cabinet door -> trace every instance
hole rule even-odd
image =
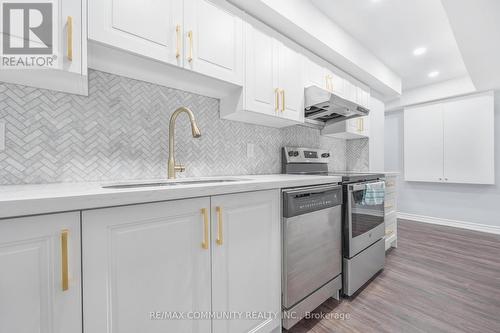
[[[278,84],[277,48],[272,34],[268,29],[252,26],[249,24],[245,24],[245,65],[246,69],[245,88],[245,106],[247,110],[276,116],[279,111]]]
[[[62,0],[60,3],[62,16],[60,21],[62,36],[60,36],[61,56],[57,58],[62,62],[62,70],[78,74],[86,74],[87,72],[86,51],[87,53],[86,45],[87,41],[86,30],[87,25],[86,6],[87,2],[84,0]],[[68,40],[70,40],[71,44],[68,44]]]
[[[0,220],[0,332],[30,333],[35,332],[66,333],[82,331],[81,308],[80,216],[78,212],[48,215]]]
[[[438,182],[443,180],[443,117],[442,104],[435,104],[405,109],[404,114],[404,158],[405,180],[410,181],[421,181]]]
[[[279,67],[278,79],[281,90],[281,116],[288,119],[300,122],[304,120],[304,109],[303,105],[304,95],[303,79],[302,74],[302,55],[286,45],[278,41]]]
[[[210,244],[202,248],[202,242],[209,242],[209,221],[209,198],[200,198],[114,208],[84,211],[82,220],[84,288],[84,328],[87,333],[104,332],[134,333],[141,332],[210,332],[210,320],[170,319],[164,315],[157,317],[151,312],[172,312],[188,314],[194,312],[210,312],[211,283],[210,278]],[[201,210],[206,212],[206,221]]]
[[[494,169],[494,106],[493,95],[489,94],[487,95],[475,96],[444,103],[444,180],[448,182],[461,183],[486,184],[495,184]]]
[[[185,24],[185,56],[184,67],[203,74],[226,81],[241,85],[243,82],[243,22],[241,18],[234,14],[226,8],[227,4],[216,4],[209,0],[185,0],[184,22]]]
[[[303,56],[303,70],[305,87],[315,85],[324,89],[331,89],[332,83],[329,75],[333,74],[326,69],[322,66],[311,60]]]
[[[243,312],[279,313],[281,308],[280,298],[281,292],[280,281],[281,277],[280,240],[279,190],[272,190],[212,197],[212,213],[213,241],[212,245],[213,271],[213,311],[218,312],[230,311]],[[213,320],[213,332],[222,333],[269,332],[280,325],[280,318],[270,318],[245,319]]]
[[[89,38],[100,42],[144,56],[165,62],[182,66],[182,48],[183,0],[164,0],[160,1],[152,0],[139,1],[131,0],[89,0]]]

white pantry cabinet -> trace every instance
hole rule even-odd
[[[240,92],[235,94],[234,99],[221,100],[221,118],[235,120],[275,127],[285,127],[303,122],[303,100],[304,90],[302,74],[302,56],[293,45],[268,27],[249,18],[244,24],[245,76],[243,88]]]
[[[80,212],[66,213],[0,220],[0,332],[30,333],[35,332],[66,333],[82,332],[81,284],[80,229]]]
[[[197,0],[136,1],[132,0],[89,0],[89,39],[165,63],[183,68],[228,82],[241,85],[243,80],[243,55],[242,22],[241,18],[227,9],[225,3],[221,1]]]
[[[234,311],[243,313],[256,312],[275,315],[280,313],[281,305],[280,301],[281,291],[280,229],[279,190],[264,191],[217,196],[211,198],[212,210],[212,233],[214,241],[212,245],[212,279],[213,283],[212,292],[213,311],[217,313]],[[226,333],[270,332],[280,325],[280,317],[268,316],[267,318],[220,320],[213,321],[213,332]]]
[[[278,317],[250,319],[240,318],[224,319],[191,319],[201,313],[206,315],[213,311],[220,316],[222,311],[234,313],[240,311],[260,311],[280,313],[280,277],[279,190],[265,191],[181,200],[84,211],[82,217],[84,326],[85,332],[118,332],[122,333],[151,332],[227,332],[236,333],[257,332],[270,332],[281,324]],[[184,319],[168,319],[164,313],[185,314]],[[163,312],[159,316],[152,312]]]
[[[105,332],[135,333],[140,332],[210,332],[210,320],[169,319],[151,320],[151,312],[182,312],[187,313],[191,311],[208,312],[211,307],[211,276],[209,234],[210,202],[209,197],[85,211],[82,216],[83,267],[83,286],[84,328],[86,333]]]
[[[404,149],[405,181],[414,181],[483,184],[494,184],[494,96],[492,92],[462,97],[437,103],[407,108],[404,112]]]
[[[0,81],[5,82],[25,85],[39,88],[48,89],[84,95],[88,95],[87,60],[87,0],[54,0],[57,11],[54,20],[55,37],[58,42],[53,44],[58,48],[54,51],[57,67],[53,69],[0,69]]]

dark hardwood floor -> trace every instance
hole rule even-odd
[[[354,298],[338,302],[332,299],[326,302],[315,311],[316,315],[322,314],[331,318],[303,320],[289,331],[294,333],[313,332],[317,333],[344,332],[393,332],[397,333],[414,332],[436,333],[441,332],[467,332],[496,333],[500,332],[500,235],[495,235],[421,223],[399,220],[398,239],[398,248],[391,250],[387,256],[385,269],[360,293]],[[334,313],[348,315],[348,319],[334,319]]]

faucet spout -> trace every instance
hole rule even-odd
[[[177,117],[181,113],[186,113],[188,116],[190,121],[192,133],[193,138],[198,138],[201,136],[201,132],[196,122],[194,115],[192,111],[186,107],[180,107],[171,115],[169,125],[169,149],[168,172],[168,179],[175,179],[177,171],[181,172],[185,170],[185,167],[181,165],[176,165],[175,160],[175,125]]]

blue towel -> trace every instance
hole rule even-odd
[[[384,203],[385,195],[385,182],[379,182],[375,183],[370,183],[366,184],[366,188],[365,190],[363,204],[372,206],[373,205],[380,205]]]

